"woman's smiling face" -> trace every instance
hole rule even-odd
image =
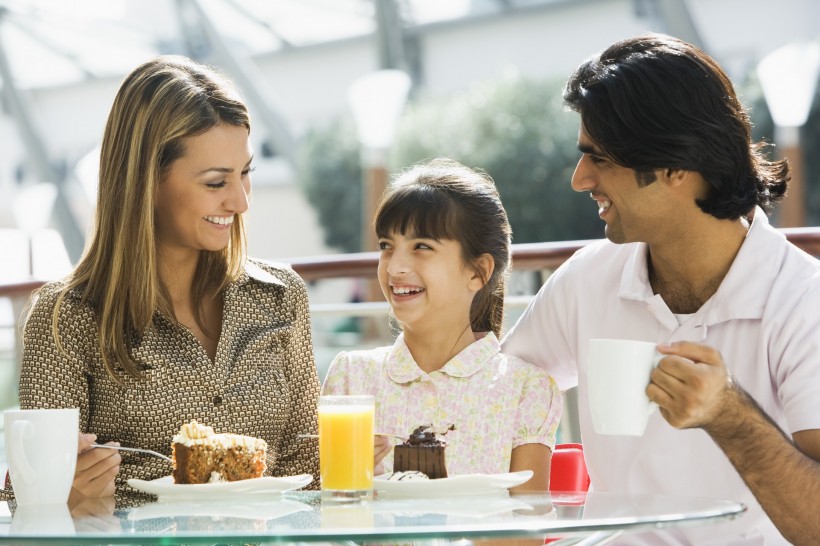
[[[184,153],[169,166],[167,173],[159,184],[155,202],[155,223],[158,248],[163,252],[188,252],[197,253],[202,250],[217,251],[224,249],[230,241],[232,224],[236,216],[247,211],[249,206],[250,176],[252,156],[247,127],[220,124],[200,135],[189,137],[183,141]]]

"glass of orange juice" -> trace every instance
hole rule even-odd
[[[333,395],[319,397],[318,416],[319,420],[319,446],[322,498],[341,502],[372,498],[374,466],[374,422],[375,406],[374,397],[369,395]]]

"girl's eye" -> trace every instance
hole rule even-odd
[[[207,183],[206,186],[213,189],[218,189],[223,187],[227,185],[227,182],[223,180],[223,181],[212,183]]]
[[[416,248],[416,249],[427,250],[432,250],[432,246],[429,245],[425,243],[417,243]]]

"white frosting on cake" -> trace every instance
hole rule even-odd
[[[248,436],[226,433],[215,433],[212,427],[200,424],[195,419],[190,422],[182,425],[179,433],[173,437],[173,442],[189,447],[197,445],[212,445],[224,448],[238,447],[250,449],[255,451],[265,449],[267,446],[265,441],[261,439]]]
[[[388,477],[388,481],[408,481],[425,480],[429,480],[429,477],[425,473],[418,471],[412,470],[414,471],[400,471],[394,472]]]
[[[174,442],[189,445],[188,442],[196,440],[205,439],[214,435],[215,433],[212,427],[201,424],[194,420],[190,422],[182,425],[178,434],[174,438]]]

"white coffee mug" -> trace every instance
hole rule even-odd
[[[74,476],[77,458],[79,427],[79,408],[63,409],[8,410],[4,412],[6,453],[11,481],[18,506],[30,505],[63,504],[67,502]]]
[[[592,422],[595,431],[600,434],[625,435],[642,436],[649,417],[658,405],[649,400],[645,392],[650,380],[650,374],[662,357],[656,350],[656,343],[642,341],[619,339],[591,339],[589,343],[588,364],[588,396]]]

